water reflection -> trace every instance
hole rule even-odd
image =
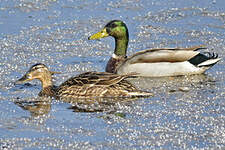
[[[210,84],[211,85],[215,84],[216,81],[217,80],[212,77],[208,75],[204,74],[199,74],[201,75],[180,76],[174,77],[153,78],[142,78],[132,79],[131,82],[138,86],[141,89],[146,89],[151,90],[152,88],[154,93],[155,89],[165,89],[170,90],[181,91],[186,87],[192,90],[193,88],[200,87]]]
[[[117,114],[117,110],[120,109],[125,106],[130,106],[132,105],[132,101],[136,100],[137,98],[92,98],[87,99],[65,99],[57,100],[55,101],[68,103],[72,106],[66,108],[73,111],[74,112],[105,112],[109,114],[113,114],[113,113]],[[18,100],[14,102],[15,104],[24,110],[29,111],[32,117],[35,117],[47,115],[51,110],[52,101],[53,99],[49,97],[39,97],[31,100]]]
[[[52,99],[49,97],[40,97],[36,99],[35,99],[31,101],[32,100],[15,101],[14,103],[18,106],[25,110],[28,110],[30,113],[32,117],[42,116],[47,114],[49,113],[51,109],[51,105]]]
[[[73,110],[73,112],[102,112],[113,113],[115,112],[123,106],[128,106],[132,105],[132,101],[134,101],[138,98],[91,98],[87,99],[63,99],[62,101],[66,102],[71,104],[71,107],[67,108]]]

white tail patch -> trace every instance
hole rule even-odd
[[[200,67],[213,65],[222,59],[220,58],[216,58],[218,59],[210,59],[199,64],[196,66]]]
[[[129,92],[128,95],[136,97],[144,97],[153,96],[153,93],[141,91],[137,91],[139,92]]]

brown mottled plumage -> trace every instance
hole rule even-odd
[[[39,79],[42,83],[42,91],[38,94],[41,96],[49,96],[54,97],[58,99],[63,99],[80,98],[103,97],[137,97],[150,96],[153,94],[137,90],[133,85],[124,79],[129,77],[131,75],[118,75],[110,73],[102,72],[88,72],[72,77],[57,87],[52,84],[52,76],[53,72],[50,72],[47,67],[43,64],[37,64],[32,66],[28,72],[20,79],[16,82],[19,83],[24,82],[35,79]]]
[[[41,96],[45,96],[45,95],[53,97],[56,95],[56,91],[57,87],[55,86],[50,86],[46,87],[42,88],[42,89],[39,93],[38,95]]]

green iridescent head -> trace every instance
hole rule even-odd
[[[128,38],[129,37],[128,30],[126,24],[119,20],[113,20],[106,24],[104,28],[99,32],[89,37],[89,41],[90,40],[98,39],[106,37],[111,36],[115,38],[119,38],[120,39],[126,37]]]
[[[110,36],[114,37],[116,44],[114,53],[117,55],[126,55],[126,52],[128,44],[129,39],[129,35],[127,27],[125,23],[119,20],[113,20],[106,24],[104,28],[99,32],[95,34],[94,34],[87,39],[92,40],[99,39]]]

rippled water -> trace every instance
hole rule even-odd
[[[175,0],[121,0],[113,1],[107,0],[87,1],[67,0],[2,0],[0,6],[0,77],[0,149],[202,149],[225,149],[225,64],[224,60],[225,52],[225,0],[191,0],[187,1]],[[115,19],[119,19],[125,21],[130,31],[129,55],[143,49],[159,47],[185,47],[204,44],[210,49],[208,50],[217,53],[223,59],[203,75],[184,77],[152,78],[143,78],[133,79],[132,83],[141,89],[153,92],[154,96],[150,98],[130,100],[123,102],[117,102],[106,105],[99,106],[95,104],[80,106],[84,108],[105,108],[104,111],[90,112],[80,112],[73,104],[47,99],[40,99],[37,95],[40,90],[40,83],[36,81],[23,85],[13,85],[15,81],[25,73],[31,65],[40,62],[46,64],[51,70],[64,72],[54,77],[56,86],[73,75],[88,71],[104,71],[106,63],[113,51],[114,43],[113,38],[106,38],[99,41],[88,41],[87,37],[98,31],[109,21]]]

